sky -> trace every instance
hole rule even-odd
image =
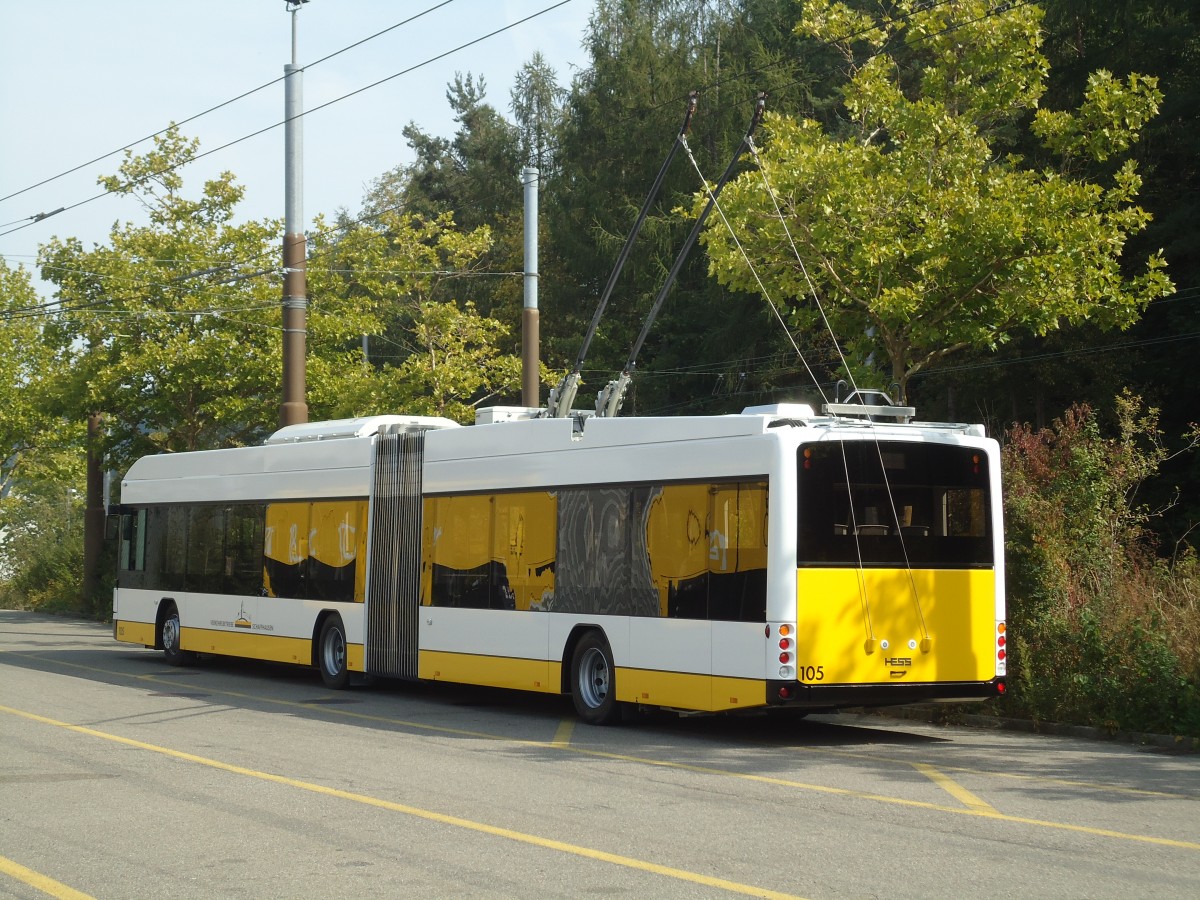
[[[292,53],[292,18],[284,0],[102,0],[0,0],[0,199],[0,252],[11,265],[22,264],[36,272],[36,249],[52,236],[77,237],[86,248],[105,243],[115,221],[144,222],[141,208],[133,198],[106,196],[33,223],[30,218],[102,194],[96,178],[117,172],[122,153],[89,162],[133,143],[136,154],[153,147],[147,136],[281,77]],[[332,218],[341,207],[356,214],[373,178],[414,158],[400,131],[411,121],[430,134],[451,137],[457,128],[444,93],[457,71],[485,77],[488,101],[509,116],[509,93],[518,69],[540,50],[565,87],[586,62],[582,41],[594,0],[533,0],[448,0],[404,0],[311,0],[296,13],[297,63],[304,67],[303,104],[309,110],[413,67],[418,68],[305,116],[303,135],[304,186],[303,209],[307,229],[318,212]],[[246,190],[238,221],[284,216],[284,132],[281,126],[218,151],[182,169],[186,193],[197,194],[204,180],[231,170]],[[185,135],[201,139],[201,153],[283,121],[283,80],[181,127]],[[432,11],[321,63],[315,61],[428,10]],[[514,27],[462,50],[454,49],[507,26]],[[513,191],[522,190],[514,173]],[[85,163],[77,172],[55,177]]]

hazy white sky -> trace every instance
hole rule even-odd
[[[93,0],[0,0],[0,198],[0,233],[22,225],[31,216],[74,204],[100,193],[96,178],[117,171],[120,153],[16,196],[9,196],[280,77],[291,56],[291,21],[284,0]],[[412,157],[400,131],[411,120],[428,132],[449,137],[455,129],[444,91],[457,70],[485,77],[489,101],[507,114],[514,74],[539,49],[565,85],[586,59],[581,44],[593,0],[571,1],[473,46],[304,117],[304,210],[306,221],[344,207],[356,213],[370,180]],[[304,71],[304,105],[308,110],[554,6],[560,0],[453,0],[436,11]],[[440,4],[439,0],[312,0],[298,12],[298,63],[303,66]],[[190,191],[221,171],[230,169],[247,189],[239,218],[283,217],[283,128],[278,127],[198,161],[181,171]],[[131,199],[107,196],[0,237],[0,252],[12,264],[34,265],[38,245],[53,235],[79,237],[86,247],[105,242],[114,221],[141,220],[140,207]],[[184,134],[200,139],[203,152],[283,120],[283,81],[184,126]],[[133,149],[139,153],[153,145],[148,140]]]

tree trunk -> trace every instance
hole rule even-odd
[[[84,547],[82,581],[82,608],[92,611],[98,607],[98,593],[101,577],[100,569],[105,535],[105,511],[103,503],[103,460],[99,448],[103,417],[102,413],[92,413],[88,418],[86,472],[86,491],[84,529]]]

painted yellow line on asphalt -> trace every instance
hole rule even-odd
[[[575,724],[575,719],[564,719],[557,728],[554,738],[551,742],[551,746],[558,748],[565,749],[569,748],[570,743]]]
[[[80,892],[61,883],[4,857],[0,856],[0,872],[26,884],[50,896],[64,900],[95,900],[90,895]]]
[[[587,750],[571,747],[570,751],[592,756],[734,778],[832,795],[844,796],[890,804],[1015,823],[1171,847],[1200,851],[1200,843],[1128,833],[1058,822],[1014,816],[996,812],[988,813],[956,806],[949,806],[897,797],[867,793],[850,789],[804,783],[768,776],[736,772],[682,763]]]
[[[995,816],[999,814],[998,810],[972,793],[938,770],[931,766],[923,763],[911,763],[912,766],[961,802],[968,808],[981,813]]]
[[[634,858],[542,837],[343,790],[244,767],[64,722],[6,706],[0,706],[0,711],[36,722],[223,771],[391,811],[426,820],[507,839],[543,848],[734,893],[773,900],[802,900],[795,896]],[[75,893],[55,896],[85,897]]]
[[[796,781],[792,780],[665,760],[594,750],[570,743],[558,749],[580,755],[744,780],[812,792],[960,815],[984,817],[994,820],[1190,850],[1200,850],[1200,843],[1095,828],[1059,822],[1018,817],[996,812],[986,813],[978,810]],[[200,686],[183,685],[210,694],[318,712],[333,717],[362,720],[439,734],[506,742],[514,745],[544,748],[554,744],[488,733],[429,724],[326,707],[318,704],[302,703]],[[158,675],[131,676],[122,673],[54,660],[43,660],[60,665],[181,687],[180,682]],[[908,761],[883,757],[874,758],[911,765]],[[840,755],[860,756],[844,750]],[[1187,800],[1186,795],[1173,795]]]
[[[1110,793],[1193,801],[1200,798],[1193,794],[1134,788],[1117,784],[1058,778],[1027,773],[990,770],[960,766],[939,764],[939,769],[944,772],[961,773],[987,777],[1085,789],[1091,791],[1105,791]],[[897,757],[824,747],[817,747],[789,744],[787,750],[826,756],[836,756],[849,759],[883,762],[904,766],[913,764],[910,760]]]

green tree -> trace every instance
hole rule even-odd
[[[543,252],[543,341],[547,357],[556,364],[574,361],[598,300],[656,174],[673,143],[691,91],[701,92],[687,140],[702,172],[713,178],[724,168],[745,131],[758,90],[768,91],[770,108],[793,111],[812,108],[814,77],[809,67],[821,59],[791,32],[795,14],[791,3],[768,0],[713,4],[686,0],[598,0],[585,37],[590,64],[574,78],[566,104],[556,177],[547,185],[544,204],[549,233]],[[700,251],[691,254],[648,339],[625,409],[632,412],[726,410],[744,404],[747,391],[769,390],[791,382],[793,367],[773,365],[786,338],[768,327],[769,312],[756,295],[724,291],[706,275]],[[675,211],[688,204],[700,180],[683,152],[677,155],[618,282],[584,370],[585,387],[579,402],[620,370],[692,223]]]
[[[57,413],[63,367],[42,333],[47,308],[32,286],[29,272],[23,267],[12,267],[0,256],[0,499],[0,508],[6,508],[21,480],[55,479],[64,473],[56,460],[38,450],[61,448],[71,442],[63,439],[67,431]],[[0,516],[0,531],[7,525],[7,519]],[[72,432],[70,438],[78,438],[78,432]]]
[[[397,167],[375,180],[364,202],[364,214],[368,217],[389,209],[433,218],[449,211],[463,228],[473,229],[483,224],[494,224],[498,217],[508,215],[520,207],[519,175],[521,156],[518,131],[486,100],[486,81],[458,72],[445,93],[459,127],[453,139],[431,136],[412,121],[402,131],[417,159],[411,164]]]
[[[1065,323],[1094,322],[1103,327],[1129,328],[1150,301],[1172,290],[1161,253],[1150,253],[1141,272],[1125,276],[1121,254],[1128,238],[1145,228],[1150,216],[1135,203],[1141,182],[1133,160],[1122,161],[1102,183],[1075,174],[1089,162],[1111,162],[1124,156],[1161,101],[1154,79],[1132,75],[1122,80],[1100,70],[1090,77],[1083,101],[1074,112],[1036,108],[1045,88],[1048,66],[1040,51],[1041,10],[1035,5],[993,8],[989,0],[958,0],[937,4],[900,0],[889,18],[877,19],[830,0],[811,0],[797,30],[841,49],[848,72],[840,127],[772,115],[759,171],[746,173],[727,189],[721,205],[767,291],[807,330],[821,322],[815,296],[837,334],[846,339],[853,366],[883,356],[903,399],[911,376],[968,347],[996,348],[1018,333],[1047,334]],[[724,285],[757,291],[757,281],[722,221],[716,220],[705,232],[711,271]],[[1035,166],[1002,150],[1026,124],[1056,164]]]
[[[23,266],[12,267],[0,257],[0,598],[9,606],[34,606],[43,604],[51,593],[76,601],[79,593],[79,552],[82,548],[82,527],[77,519],[83,500],[83,422],[65,421],[60,414],[67,396],[64,365],[42,333],[47,311]]]
[[[476,406],[520,389],[520,359],[502,350],[508,328],[502,322],[480,315],[469,301],[460,303],[453,292],[478,274],[492,244],[492,232],[486,225],[467,232],[458,229],[449,213],[430,219],[387,211],[368,223],[345,229],[333,240],[321,238],[315,242],[309,271],[314,313],[312,329],[314,352],[309,361],[310,403],[316,415],[332,418],[389,410],[451,417],[464,422],[472,421]],[[369,346],[365,357],[358,339],[365,335]]]
[[[145,453],[201,449],[257,442],[276,428],[280,381],[280,288],[277,276],[279,222],[234,222],[242,191],[228,172],[206,183],[197,199],[187,196],[180,169],[192,159],[198,145],[172,129],[144,156],[127,155],[118,175],[103,181],[109,189],[136,197],[148,211],[148,225],[116,224],[107,245],[85,250],[77,239],[53,240],[41,250],[42,275],[57,284],[61,311],[50,329],[60,351],[73,364],[68,413],[77,421],[96,411],[105,414],[104,450],[110,465],[120,469]],[[449,275],[468,275],[491,244],[489,229],[460,232],[448,215],[430,219],[389,213],[373,225],[355,227],[335,241],[316,239],[310,255],[307,375],[313,418],[376,413],[408,375],[362,365],[361,335],[385,336],[414,354],[424,347],[430,301],[453,302],[433,292]],[[445,407],[477,399],[446,388],[438,402]],[[481,396],[497,389],[487,379],[476,386]],[[496,327],[487,333],[489,346],[503,331]]]
[[[274,269],[280,225],[270,221],[234,224],[233,215],[243,192],[229,172],[205,183],[198,197],[187,197],[179,169],[194,157],[198,144],[172,129],[144,157],[127,153],[118,174],[100,181],[109,190],[135,197],[147,211],[149,224],[115,223],[107,245],[87,250],[77,238],[53,239],[40,250],[42,277],[55,284],[59,311],[50,328],[62,355],[71,359],[73,376],[68,413],[78,422],[94,411],[106,414],[104,450],[111,465],[120,468],[149,452],[201,449],[253,442],[270,432],[277,418],[279,374],[279,286],[262,271]]]
[[[359,220],[369,222],[390,211],[433,221],[448,213],[457,225],[469,233],[486,224],[492,232],[489,249],[478,268],[492,272],[519,272],[522,268],[522,224],[521,147],[518,129],[486,100],[486,82],[458,72],[445,93],[459,127],[452,139],[428,134],[415,123],[409,123],[402,131],[416,158],[413,163],[396,167],[375,180],[367,194]],[[512,277],[478,278],[458,285],[458,299],[474,303],[483,315],[496,315],[513,322],[520,316],[520,280]],[[510,340],[504,349],[515,352],[516,344]]]
[[[82,422],[65,421],[61,414],[66,394],[63,363],[43,337],[46,305],[33,288],[28,270],[11,266],[0,257],[0,599],[7,605],[41,605],[53,594],[74,600],[78,597],[81,526],[78,517],[82,500]]]
[[[83,488],[83,456],[78,445],[74,450],[42,447],[25,454],[31,462],[13,490],[0,503],[4,523],[0,535],[0,607],[41,609],[88,614],[97,613],[96,597],[82,597],[84,493]],[[46,468],[55,470],[52,477],[45,473]]]
[[[1144,138],[1134,149],[1144,181],[1139,201],[1154,217],[1145,231],[1131,240],[1126,256],[1131,259],[1161,246],[1177,289],[1177,294],[1152,304],[1124,341],[1077,339],[1075,346],[1089,348],[1101,343],[1130,345],[1104,354],[1068,357],[1077,372],[1087,360],[1104,373],[1118,371],[1162,409],[1163,430],[1170,435],[1181,435],[1200,415],[1191,376],[1200,328],[1200,304],[1194,302],[1200,289],[1200,243],[1195,223],[1200,215],[1200,4],[1186,0],[1045,0],[1046,54],[1054,66],[1047,96],[1053,106],[1065,106],[1072,93],[1082,90],[1091,71],[1102,67],[1123,76],[1136,71],[1155,76],[1165,96],[1159,114],[1146,126]],[[1177,480],[1184,479],[1183,498],[1168,516],[1154,524],[1168,548],[1189,532],[1194,542],[1200,532],[1192,528],[1200,518],[1200,457],[1188,453],[1164,465],[1164,476],[1154,481],[1165,486],[1159,502],[1166,502]],[[1076,393],[1102,409],[1112,391]],[[1002,387],[1020,393],[1010,382]]]
[[[543,176],[549,176],[555,168],[556,160],[555,146],[562,123],[563,105],[567,92],[558,84],[556,74],[539,51],[519,70],[510,94],[510,106],[518,132],[521,158],[526,163],[537,167]]]

